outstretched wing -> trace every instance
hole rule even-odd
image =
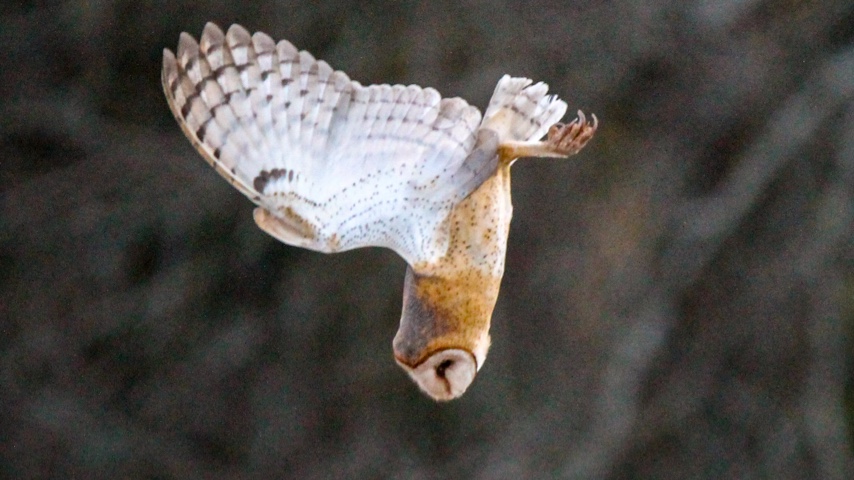
[[[224,177],[264,210],[256,210],[256,220],[264,229],[287,243],[327,252],[370,246],[390,247],[411,264],[441,258],[447,247],[448,228],[445,222],[451,210],[495,171],[494,149],[475,149],[481,113],[460,98],[442,99],[436,90],[416,86],[362,85],[286,41],[275,42],[264,33],[251,34],[236,24],[225,34],[211,22],[205,28],[199,43],[186,33],[181,35],[176,55],[165,49],[162,80],[168,102],[182,129],[204,158]]]

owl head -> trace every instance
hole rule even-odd
[[[489,330],[491,317],[497,295],[484,301],[484,287],[489,294],[492,289],[485,285],[476,286],[472,278],[453,279],[418,275],[408,266],[404,284],[403,309],[399,329],[393,341],[395,359],[426,394],[438,401],[447,401],[461,396],[471,383],[485,360],[490,343]]]

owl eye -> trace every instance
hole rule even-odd
[[[450,359],[446,359],[439,364],[436,368],[436,374],[441,378],[446,378],[445,375],[447,369],[451,367],[455,363]]]
[[[388,247],[408,262],[400,326],[393,342],[395,359],[431,398],[447,401],[464,394],[484,362],[490,345],[489,328],[503,273],[511,209],[509,167],[521,156],[563,158],[578,153],[597,131],[598,119],[588,120],[582,112],[570,124],[557,123],[566,111],[567,103],[548,93],[547,84],[520,77],[502,76],[484,113],[460,98],[442,98],[436,89],[397,85],[363,85],[282,39],[279,43],[260,31],[253,34],[235,23],[226,32],[208,22],[198,42],[187,33],[181,33],[176,53],[164,48],[161,81],[170,109],[193,145],[211,166],[257,206],[253,215],[259,228],[286,244],[329,253],[364,247]]]

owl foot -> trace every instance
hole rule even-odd
[[[578,153],[593,136],[598,127],[598,118],[591,114],[592,120],[588,121],[585,115],[579,109],[577,118],[568,124],[556,123],[550,127],[545,141],[526,142],[510,141],[501,143],[498,148],[501,161],[511,162],[520,157],[549,157],[564,158]]]
[[[594,113],[591,116],[593,121],[588,121],[583,112],[579,110],[577,118],[568,124],[557,123],[549,128],[546,142],[550,147],[553,152],[561,156],[570,156],[579,152],[593,136],[598,126],[598,120]]]

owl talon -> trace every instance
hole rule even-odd
[[[564,158],[578,153],[593,136],[598,126],[598,120],[595,115],[591,115],[592,120],[588,121],[584,113],[579,110],[577,118],[567,124],[556,123],[550,127],[545,141],[526,142],[522,141],[506,141],[500,144],[498,151],[501,161],[511,163],[519,157],[551,157]]]
[[[592,119],[589,122],[583,112],[578,110],[578,118],[567,124],[557,123],[550,128],[546,142],[551,150],[556,154],[562,156],[569,156],[579,152],[593,136],[598,126],[598,120],[595,115],[591,115]]]
[[[328,253],[369,246],[391,248],[408,262],[400,325],[393,342],[395,359],[427,395],[440,402],[459,397],[469,387],[486,358],[490,343],[489,329],[503,273],[511,209],[510,186],[506,169],[519,157],[564,157],[578,152],[593,135],[598,121],[589,122],[581,111],[573,122],[553,126],[542,142],[543,129],[565,113],[566,103],[548,93],[547,85],[524,78],[502,76],[483,115],[461,98],[443,99],[437,90],[415,86],[363,85],[287,42],[234,25],[225,32],[208,22],[198,43],[187,33],[180,34],[177,53],[164,49],[161,81],[169,107],[187,138],[214,169],[257,205],[253,216],[260,229],[287,244]]]

